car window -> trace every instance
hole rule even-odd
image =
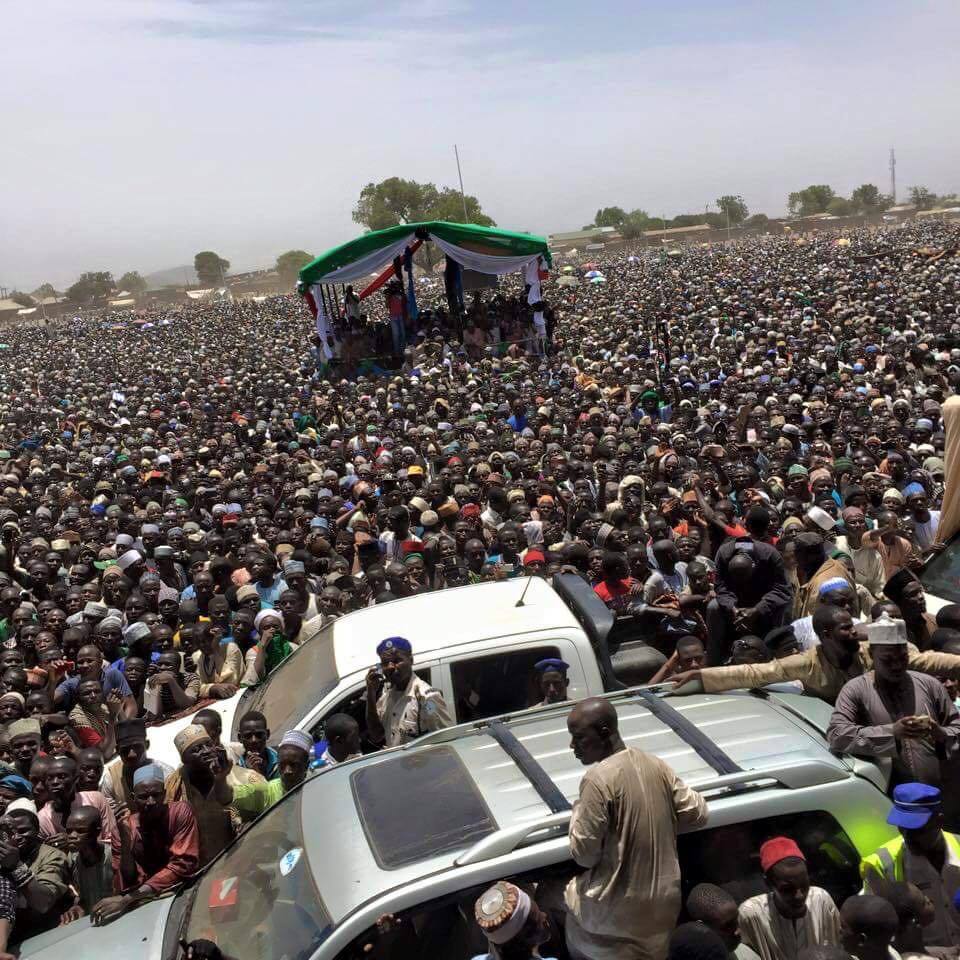
[[[391,915],[392,924],[387,934],[382,927],[374,926],[365,931],[345,950],[339,954],[337,960],[355,960],[368,956],[381,960],[435,960],[439,958],[487,957],[489,944],[475,921],[475,905],[477,898],[494,882],[492,876],[489,880],[450,892],[410,909]],[[501,877],[530,893],[550,918],[551,938],[539,947],[539,955],[545,957],[567,956],[563,934],[566,913],[563,893],[569,881],[580,869],[570,860],[518,874]]]
[[[351,786],[359,817],[372,852],[379,866],[387,871],[467,847],[497,830],[497,825],[474,781],[453,749],[444,745],[409,753],[399,753],[389,760],[359,769],[351,775]],[[402,807],[402,816],[398,812],[398,801]]]
[[[828,812],[816,811],[762,819],[680,835],[678,839],[678,852],[686,895],[696,883],[707,882],[723,887],[740,903],[752,896],[766,892],[758,852],[761,844],[773,836],[788,835],[797,842],[806,857],[811,883],[826,889],[837,903],[858,892],[861,886],[859,871],[860,856],[855,846],[838,822]]]
[[[364,753],[372,752],[379,749],[381,745],[372,743],[367,736],[366,711],[366,685],[361,685],[342,697],[331,707],[326,710],[321,718],[310,730],[315,742],[325,741],[325,725],[326,719],[338,713],[344,713],[353,718],[360,728],[362,748]],[[417,676],[428,684],[432,686],[432,667],[421,667],[414,671]]]
[[[467,722],[531,707],[541,701],[534,664],[543,659],[560,657],[557,646],[539,647],[456,660],[450,664],[456,713],[459,722]]]
[[[257,710],[265,715],[275,745],[284,732],[297,727],[314,707],[336,687],[339,679],[332,653],[334,621],[326,626],[314,637],[298,649],[263,681],[251,690],[250,699],[244,711]]]
[[[960,537],[954,537],[944,551],[934,556],[928,563],[920,576],[924,589],[928,593],[952,603],[960,603]]]

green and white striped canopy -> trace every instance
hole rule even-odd
[[[368,277],[403,253],[405,248],[415,240],[418,231],[425,231],[443,252],[468,269],[487,274],[501,275],[523,269],[533,258],[540,257],[548,268],[552,261],[545,237],[476,225],[441,221],[403,224],[366,234],[330,250],[300,269],[300,280],[306,288],[318,283],[351,283]]]

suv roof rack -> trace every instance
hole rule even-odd
[[[721,776],[732,775],[742,772],[742,768],[724,751],[686,717],[672,706],[668,701],[646,689],[637,689],[634,695],[653,715],[667,726]]]
[[[792,761],[787,755],[774,765],[722,775],[708,781],[691,785],[695,791],[705,794],[735,792],[738,788],[747,789],[759,787],[765,784],[774,784],[787,789],[800,789],[845,779],[852,774],[828,762],[803,756]],[[454,866],[465,866],[486,861],[512,853],[534,835],[540,833],[546,834],[538,842],[556,839],[565,835],[568,831],[572,811],[567,809],[521,824],[500,829],[478,841],[454,859]]]
[[[502,721],[495,721],[489,724],[488,732],[511,758],[526,777],[553,814],[571,810],[571,804],[539,763],[514,734]]]

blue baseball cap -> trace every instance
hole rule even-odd
[[[926,825],[932,815],[939,812],[941,808],[941,792],[938,788],[918,782],[902,783],[895,787],[893,793],[894,805],[887,818],[887,824],[906,829],[918,829]]]

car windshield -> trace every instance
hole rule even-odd
[[[960,536],[952,539],[945,550],[934,556],[925,567],[920,577],[924,590],[930,594],[952,603],[960,603]]]
[[[305,849],[302,819],[302,791],[298,791],[254,824],[226,853],[211,865],[193,891],[185,891],[181,896],[192,897],[181,938],[187,941],[202,938],[216,942],[226,957],[255,957],[259,960],[307,960],[333,930],[332,920],[314,884],[314,874]]]
[[[333,633],[334,623],[330,623],[269,675],[263,682],[253,689],[243,712],[253,710],[263,712],[269,728],[279,738],[286,731],[297,727],[307,713],[337,686],[338,677],[333,651]]]

